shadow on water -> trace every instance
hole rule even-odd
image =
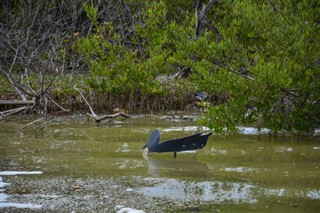
[[[233,211],[241,212],[291,211],[316,212],[320,207],[320,143],[319,136],[308,138],[300,138],[288,135],[274,138],[267,136],[268,130],[264,129],[261,135],[253,128],[239,128],[239,134],[226,136],[212,135],[204,149],[196,152],[179,153],[176,159],[169,153],[150,153],[146,160],[142,155],[142,147],[154,129],[160,129],[162,140],[184,137],[198,132],[209,131],[192,121],[174,122],[155,117],[137,117],[127,120],[120,120],[97,127],[94,123],[83,118],[71,117],[59,117],[54,121],[55,125],[49,126],[40,131],[32,127],[26,129],[21,133],[16,133],[20,128],[31,121],[29,116],[24,119],[13,117],[0,123],[0,140],[1,159],[0,182],[0,210],[11,211],[51,211],[140,212],[200,212]]]

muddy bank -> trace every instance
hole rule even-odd
[[[164,198],[146,196],[140,191],[141,187],[148,185],[148,181],[140,177],[84,177],[79,178],[63,176],[64,177],[36,177],[28,175],[24,176],[3,176],[3,182],[10,183],[5,192],[8,197],[5,202],[0,204],[7,206],[1,209],[7,212],[161,212],[176,211],[188,208],[195,209],[199,209],[199,202],[196,207],[192,202],[175,201]]]

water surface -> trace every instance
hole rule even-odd
[[[212,135],[204,149],[197,152],[179,153],[175,160],[172,153],[149,154],[148,159],[143,158],[141,149],[151,132],[157,128],[161,133],[161,141],[174,138],[187,136],[194,133],[208,130],[190,121],[173,122],[163,119],[159,116],[139,116],[128,119],[116,119],[112,122],[96,126],[94,122],[78,116],[57,117],[47,126],[42,126],[45,120],[19,131],[23,126],[38,118],[26,117],[13,117],[0,121],[0,147],[1,153],[0,186],[0,208],[8,210],[35,211],[57,210],[66,211],[72,210],[79,211],[83,210],[100,212],[130,210],[144,212],[161,212],[176,211],[180,212],[251,211],[263,212],[277,211],[317,212],[320,208],[320,136],[309,137],[285,136],[271,137],[266,134],[259,134],[251,128],[241,128],[238,134],[225,136]]]

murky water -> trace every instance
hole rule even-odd
[[[230,136],[212,135],[204,149],[197,152],[179,153],[175,160],[172,153],[149,154],[148,159],[143,158],[141,149],[152,130],[159,128],[161,133],[161,141],[190,135],[207,129],[199,127],[193,121],[174,122],[163,119],[159,116],[147,117],[142,116],[124,120],[116,119],[112,122],[96,126],[94,122],[80,117],[73,117],[57,117],[43,129],[41,125],[47,121],[42,121],[26,128],[21,132],[17,131],[36,118],[26,117],[14,117],[0,121],[0,147],[1,153],[0,186],[0,211],[49,211],[122,212],[166,212],[170,211],[183,212],[216,212],[223,211],[252,212],[284,211],[307,212],[317,212],[320,208],[320,136],[311,137],[281,136],[271,138],[267,135],[257,135],[253,128],[239,129],[240,134]]]

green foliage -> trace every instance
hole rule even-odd
[[[263,122],[258,124],[271,128],[275,132],[285,129],[290,131],[294,130],[312,132],[317,125],[320,117],[319,102],[320,83],[319,79],[320,71],[320,37],[318,20],[320,16],[319,3],[312,1],[293,2],[289,0],[276,4],[277,12],[275,12],[269,2],[227,1],[221,4],[217,10],[219,19],[216,23],[223,39],[219,44],[211,41],[199,39],[196,52],[203,57],[207,57],[212,61],[216,61],[235,71],[239,71],[239,67],[245,67],[253,73],[253,81],[234,75],[214,64],[206,62],[198,62],[195,79],[200,85],[207,85],[210,81],[211,85],[204,88],[214,93],[221,90],[228,92],[229,99],[227,103],[217,106],[209,107],[207,115],[201,122],[218,130],[233,130],[236,124],[248,125],[261,118]],[[253,111],[248,109],[255,107]]]
[[[86,81],[92,89],[115,94],[123,94],[160,95],[169,91],[158,78],[176,71],[176,67],[188,67],[193,71],[190,79],[192,86],[212,94],[224,95],[226,102],[211,106],[205,106],[207,112],[200,122],[218,131],[234,131],[237,125],[250,125],[255,124],[259,127],[270,127],[275,133],[282,130],[312,132],[319,123],[320,113],[319,107],[320,97],[320,35],[319,31],[320,5],[317,0],[301,1],[239,1],[227,0],[216,2],[208,15],[214,25],[218,29],[221,40],[217,44],[215,32],[205,28],[200,38],[194,39],[196,18],[190,1],[139,1],[139,5],[143,5],[140,10],[133,6],[137,10],[134,17],[139,17],[139,21],[135,21],[132,30],[125,36],[119,32],[116,22],[109,22],[99,23],[96,17],[99,11],[85,3],[84,8],[87,15],[95,27],[91,34],[78,40],[77,46],[89,65],[91,72]],[[123,40],[129,40],[132,45],[127,45]]]
[[[112,23],[99,23],[96,27],[95,33],[78,40],[78,48],[80,52],[84,54],[86,59],[90,64],[90,68],[92,75],[88,77],[86,82],[94,89],[100,91],[109,92],[113,94],[132,94],[132,92],[140,93],[143,95],[160,93],[164,92],[159,81],[155,80],[159,75],[168,73],[171,69],[170,64],[166,62],[170,56],[171,52],[169,39],[167,35],[168,28],[171,24],[166,21],[166,5],[162,1],[146,3],[146,9],[141,13],[142,21],[135,26],[135,35],[131,37],[131,41],[138,47],[129,49],[122,42],[122,38],[116,31]],[[95,13],[85,5],[87,14],[93,22],[97,19],[94,17]]]
[[[85,2],[84,4],[83,2],[83,8],[86,13],[87,16],[94,25],[96,26],[98,25],[97,18],[98,8],[96,7],[94,7]]]

